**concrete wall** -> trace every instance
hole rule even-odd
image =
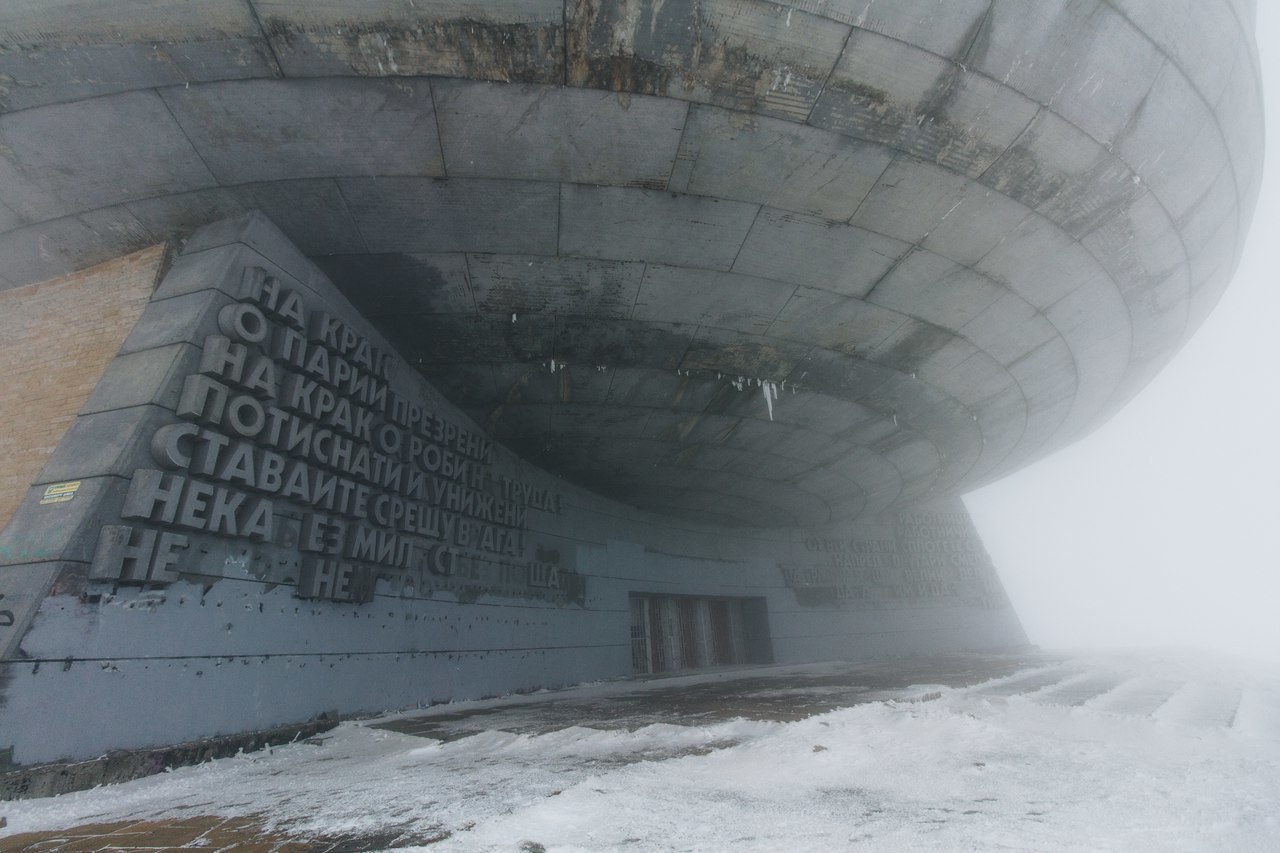
[[[721,528],[642,513],[555,479],[496,445],[400,359],[318,270],[266,220],[256,215],[204,228],[189,240],[0,539],[0,551],[25,542],[21,555],[2,562],[0,588],[13,617],[0,630],[6,661],[0,680],[0,746],[19,764],[92,756],[109,749],[158,745],[306,720],[321,713],[361,713],[630,675],[629,594],[750,597],[765,602],[774,661],[789,662],[1020,645],[1026,640],[963,509],[954,498],[856,524],[810,529]],[[78,482],[69,501],[41,503],[50,485]],[[310,447],[282,448],[289,429],[314,431]],[[388,523],[393,506],[419,513],[415,525]],[[327,368],[337,394],[310,383]],[[410,470],[422,477],[421,492],[408,484]],[[337,479],[326,499],[318,483]],[[307,338],[304,358],[289,347]],[[385,476],[401,462],[404,480]],[[336,379],[338,361],[355,369]]]

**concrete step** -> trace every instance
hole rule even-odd
[[[1111,672],[1085,674],[1039,691],[1030,696],[1036,701],[1047,704],[1067,706],[1079,706],[1110,692],[1127,680],[1127,675]]]
[[[1152,715],[1158,720],[1177,724],[1209,728],[1215,727],[1230,728],[1233,724],[1242,694],[1241,689],[1200,682],[1191,682],[1181,688]]]

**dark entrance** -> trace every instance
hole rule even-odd
[[[768,663],[772,660],[765,603],[762,598],[706,598],[687,596],[655,596],[632,594],[630,601],[633,670],[639,675],[747,663]]]

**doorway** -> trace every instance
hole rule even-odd
[[[765,603],[763,598],[711,598],[688,596],[655,596],[633,593],[630,598],[632,655],[633,671],[638,674],[651,674],[748,663],[769,663],[772,659]]]

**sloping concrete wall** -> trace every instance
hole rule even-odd
[[[0,731],[17,764],[96,755],[107,749],[165,744],[306,720],[323,712],[351,714],[624,676],[632,672],[629,597],[633,593],[751,598],[764,603],[774,661],[787,662],[1021,645],[1026,639],[959,501],[947,500],[852,525],[809,529],[725,529],[640,512],[552,478],[497,445],[406,365],[314,266],[266,220],[257,215],[204,228],[188,242],[49,463],[41,479],[80,483],[71,501],[42,505],[43,485],[33,487],[0,538],[0,549],[20,539],[41,545],[0,569],[0,591],[30,605],[1,638],[9,650],[0,682]],[[31,589],[39,577],[53,595]]]

